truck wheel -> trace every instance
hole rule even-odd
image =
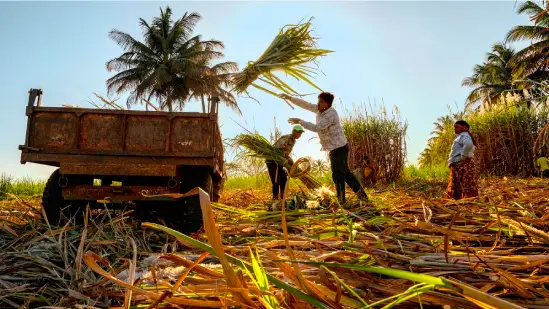
[[[203,178],[201,183],[197,185],[200,187],[210,196],[210,200],[212,200],[213,196],[213,182],[212,175],[209,173],[203,176],[205,177]]]
[[[140,222],[145,222],[147,221],[162,224],[168,227],[176,230],[184,234],[190,235],[198,231],[202,226],[202,215],[198,196],[191,196],[173,202],[171,201],[143,201],[136,203],[136,212],[135,214]]]
[[[49,223],[53,225],[60,225],[66,223],[62,219],[63,217],[70,218],[74,216],[78,224],[83,220],[83,213],[82,209],[86,209],[80,201],[65,201],[62,194],[62,189],[59,185],[60,174],[58,169],[51,174],[51,175],[46,183],[43,193],[42,200],[42,206],[43,208]]]
[[[212,188],[211,201],[214,202],[218,202],[220,198],[223,191],[224,181],[223,177],[216,176],[212,178]]]
[[[183,201],[184,205],[177,205],[184,210],[182,219],[184,226],[185,231],[190,234],[195,233],[200,230],[203,226],[203,220],[199,197],[198,195],[192,196],[188,198]]]
[[[203,190],[210,195],[210,201],[213,195],[212,188],[212,175],[210,169],[197,169],[195,170],[189,170],[188,173],[192,174],[192,179],[191,177],[187,177],[182,180],[180,188],[180,193],[184,194],[193,189],[199,187]]]
[[[177,223],[183,225],[178,229],[183,232],[190,234],[199,231],[203,225],[202,213],[200,203],[198,196],[191,196],[180,201],[176,208],[170,213],[165,214],[172,220],[176,217],[179,218]],[[183,178],[180,188],[180,193],[186,193],[195,188],[199,187],[210,195],[210,200],[214,200],[211,169],[201,168],[187,169],[187,171],[192,177]]]
[[[184,234],[191,234],[195,233],[201,229],[203,225],[202,213],[198,194],[172,202],[142,201],[136,203],[136,214],[139,221],[149,221],[161,223],[162,220],[169,227],[175,229]],[[190,175],[182,179],[180,187],[180,193],[184,194],[197,187],[201,188],[205,191],[210,194],[210,200],[212,197],[212,177],[210,169],[202,168],[189,168],[185,170],[185,175]]]
[[[193,196],[185,200],[185,205],[183,205],[183,212],[185,224],[188,229],[190,233],[194,233],[200,230],[203,226],[203,218],[199,198],[198,196]],[[194,187],[199,187],[203,190],[209,194],[211,201],[213,197],[212,186],[212,176],[209,171],[198,175]],[[188,192],[191,188],[182,194]]]

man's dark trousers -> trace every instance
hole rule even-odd
[[[359,198],[368,198],[362,187],[360,183],[352,173],[348,166],[348,162],[349,148],[348,144],[346,145],[335,149],[329,152],[330,163],[332,172],[332,178],[336,187],[337,196],[340,202],[341,203],[345,203],[345,183],[347,183],[352,190],[356,193]]]
[[[266,162],[270,178],[272,185],[272,189],[273,199],[276,200],[283,198],[284,194],[284,190],[286,185],[287,180],[287,176],[282,166],[273,161],[268,161]]]

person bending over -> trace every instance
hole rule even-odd
[[[288,170],[283,166],[272,160],[265,160],[272,185],[273,200],[278,200],[284,198],[284,190],[287,182]],[[281,136],[275,143],[274,146],[281,151],[290,165],[293,165],[293,161],[290,156],[297,139],[300,138],[304,131],[303,127],[299,125],[294,126],[291,134]]]

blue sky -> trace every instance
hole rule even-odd
[[[58,106],[68,104],[86,106],[85,100],[95,92],[106,92],[105,80],[112,75],[105,68],[105,62],[123,52],[107,35],[114,27],[140,38],[139,17],[150,20],[159,13],[160,6],[170,5],[176,17],[188,11],[198,12],[202,17],[195,30],[206,39],[214,38],[225,42],[225,60],[236,61],[242,68],[248,61],[257,59],[283,25],[314,16],[313,25],[320,47],[336,51],[319,61],[324,75],[317,76],[316,83],[325,90],[333,92],[345,106],[383,100],[388,111],[396,105],[409,125],[407,143],[409,162],[414,163],[425,146],[435,118],[448,113],[448,106],[462,108],[468,89],[460,86],[462,79],[470,74],[474,65],[481,62],[493,43],[502,40],[512,26],[529,23],[528,17],[516,15],[515,1],[503,2],[222,2],[0,2],[1,45],[0,50],[0,90],[1,96],[0,131],[2,135],[0,146],[0,171],[17,176],[47,177],[53,169],[32,164],[20,165],[18,145],[23,143],[26,125],[25,109],[28,88],[43,88],[43,106]],[[242,119],[230,110],[222,108],[220,118],[224,137],[231,137],[243,131],[236,121],[267,136],[273,127],[273,117],[283,131],[288,131],[287,117],[297,117],[312,120],[314,115],[304,111],[291,109],[283,102],[269,95],[252,90],[251,94],[262,104],[244,98],[239,101],[243,114]],[[297,156],[326,158],[312,132],[306,133],[293,150]],[[293,83],[302,94],[315,91],[303,83]],[[188,110],[196,110],[198,105],[190,104]],[[343,113],[344,106],[338,103],[336,107]]]

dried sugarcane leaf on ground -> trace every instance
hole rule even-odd
[[[71,225],[50,229],[40,219],[39,200],[14,199],[0,202],[0,206],[4,219],[0,233],[0,308],[49,306],[71,308],[81,305],[99,308],[124,306],[125,301],[135,308],[189,306],[206,308],[243,305],[260,308],[362,308],[366,304],[372,308],[440,308],[445,305],[455,308],[548,308],[549,260],[545,236],[549,229],[549,186],[545,181],[509,179],[488,179],[482,181],[481,198],[456,201],[428,196],[442,196],[444,184],[429,184],[412,189],[409,183],[370,194],[376,210],[357,204],[347,210],[329,206],[309,209],[306,202],[312,200],[320,203],[324,197],[312,193],[292,192],[289,198],[297,202],[285,211],[288,229],[288,241],[303,280],[297,278],[282,236],[281,212],[267,212],[268,191],[258,190],[227,192],[218,204],[203,203],[208,224],[207,233],[194,239],[158,225],[145,225],[140,230],[128,212],[93,211],[85,228]]]

